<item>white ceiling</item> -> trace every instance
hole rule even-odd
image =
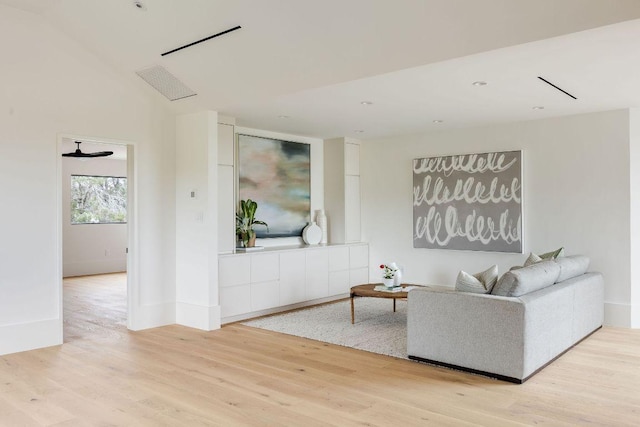
[[[146,10],[138,10],[131,0],[0,0],[4,4],[33,12],[99,56],[107,66],[134,82],[147,94],[178,113],[210,109],[236,118],[238,125],[319,137],[349,136],[362,139],[451,128],[640,106],[640,19],[640,0],[273,0],[143,0]],[[135,75],[135,71],[155,65],[164,67],[199,95],[170,103]],[[240,30],[161,58],[161,53],[238,25]],[[575,101],[539,81],[540,75],[579,97]],[[486,87],[471,86],[477,80],[487,81]],[[532,106],[544,106],[544,110],[533,110]],[[374,105],[360,105],[365,99]]]

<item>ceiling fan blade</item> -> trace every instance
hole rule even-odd
[[[104,157],[109,156],[114,154],[114,152],[112,151],[100,151],[102,152],[87,153],[93,157]]]
[[[81,142],[76,140],[75,144],[76,143],[78,148],[74,152],[66,153],[61,154],[63,157],[84,158],[90,158],[105,157],[113,155],[113,151],[105,151],[90,153],[84,153],[79,149]]]
[[[64,157],[88,158],[102,157],[106,157],[114,154],[113,153],[112,151],[103,151],[101,152],[87,153],[79,152],[65,153],[61,155]]]

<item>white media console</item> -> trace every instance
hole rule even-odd
[[[347,297],[351,286],[369,282],[369,249],[366,243],[266,248],[260,251],[219,255],[219,290],[222,324],[307,305]]]

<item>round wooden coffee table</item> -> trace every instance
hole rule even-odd
[[[402,298],[407,298],[409,292],[405,291],[389,292],[373,290],[375,287],[383,284],[380,283],[376,283],[372,284],[366,284],[355,286],[350,289],[351,317],[351,323],[354,324],[354,297],[362,297],[385,298],[393,300],[393,311],[396,312],[396,300]],[[413,287],[418,287],[421,285],[405,284],[401,284],[402,287],[412,286]]]

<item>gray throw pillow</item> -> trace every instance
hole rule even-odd
[[[559,249],[538,255],[543,259],[556,259],[564,256],[564,247],[560,247]]]
[[[492,267],[482,272],[472,275],[463,271],[459,272],[455,285],[456,291],[487,294],[490,293],[497,282],[498,276],[498,269],[497,265],[493,265]]]
[[[560,257],[564,257],[564,246],[556,250],[548,252],[540,255],[537,255],[531,252],[524,264],[525,267],[545,260],[554,260]]]

